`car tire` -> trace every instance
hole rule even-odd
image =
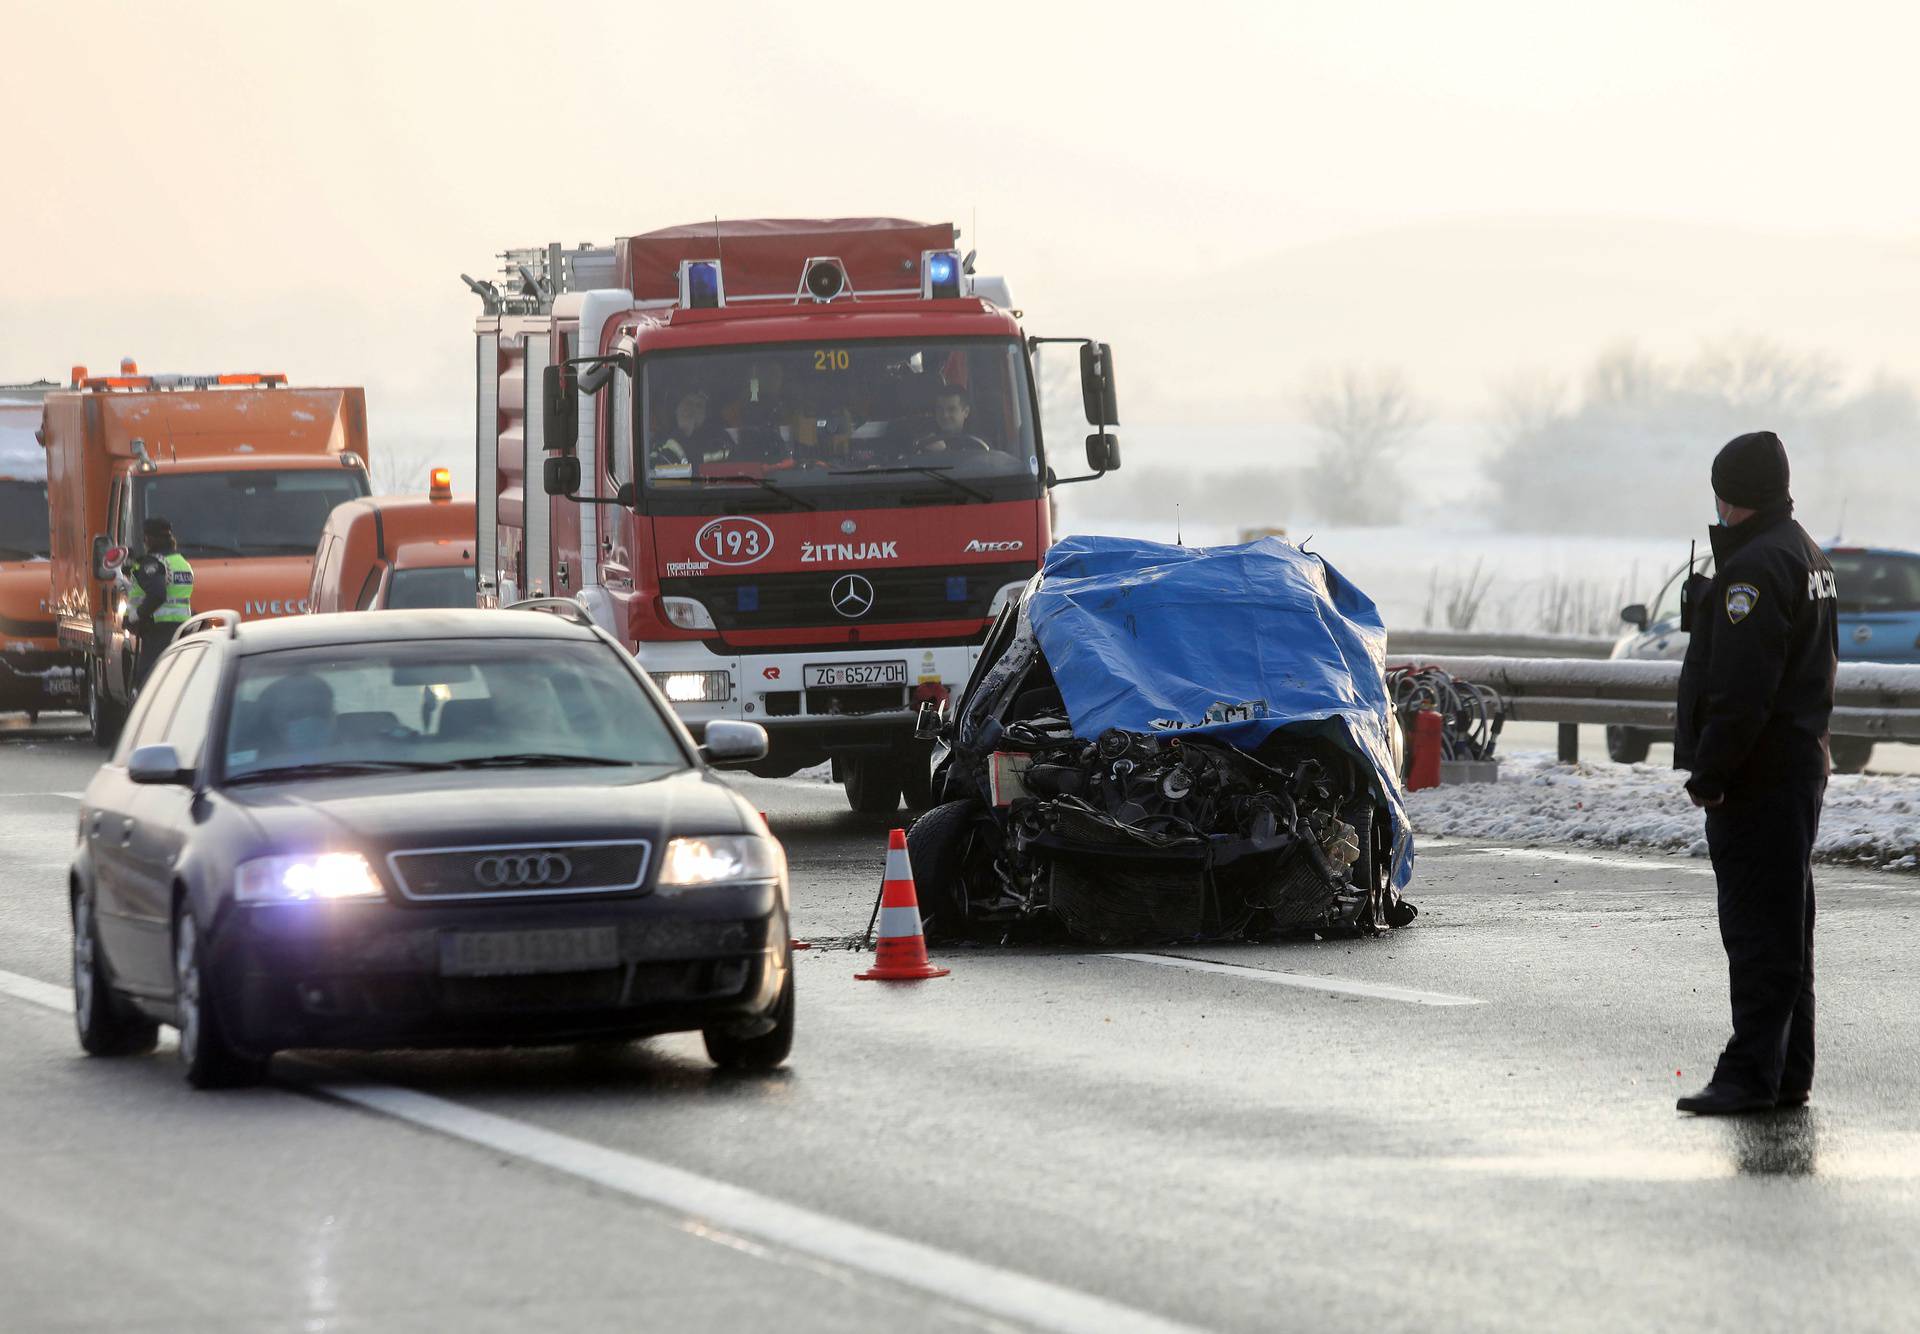
[[[900,761],[891,752],[849,756],[843,761],[844,789],[851,808],[861,814],[884,815],[897,811],[901,801],[902,775]]]
[[[1842,774],[1857,774],[1863,772],[1871,758],[1876,743],[1870,738],[1832,736],[1830,740],[1830,752],[1833,771]]]
[[[211,979],[206,970],[197,922],[184,900],[177,908],[174,921],[174,968],[176,1017],[179,1034],[179,1053],[186,1079],[192,1086],[202,1089],[241,1087],[259,1083],[265,1077],[268,1061],[238,1053],[227,1041],[212,994]]]
[[[1653,735],[1645,730],[1609,724],[1605,729],[1607,751],[1610,759],[1620,764],[1635,764],[1644,762],[1648,758],[1653,740]]]
[[[791,1052],[795,1025],[795,981],[790,960],[787,977],[773,1012],[774,1026],[767,1031],[750,1037],[739,1037],[723,1025],[703,1029],[703,1040],[710,1059],[723,1070],[742,1072],[764,1072],[773,1070],[787,1060]]]
[[[117,1057],[149,1053],[157,1045],[158,1025],[134,1012],[128,1003],[115,994],[99,943],[92,890],[83,887],[74,898],[72,967],[76,1032],[81,1049],[93,1057]]]
[[[967,939],[970,931],[965,871],[970,841],[979,810],[976,802],[961,800],[938,805],[915,821],[907,833],[908,853],[922,919],[922,931],[930,942]]]
[[[86,710],[91,739],[103,749],[111,748],[117,740],[124,720],[124,711],[108,694],[105,688],[104,675],[98,658],[90,658],[86,678]]]

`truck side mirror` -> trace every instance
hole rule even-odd
[[[551,454],[543,462],[543,485],[546,494],[551,497],[570,497],[577,493],[581,482],[581,467],[579,459],[571,454]]]
[[[1643,604],[1631,604],[1621,610],[1620,616],[1622,621],[1631,625],[1641,631],[1645,631],[1650,623],[1650,617],[1647,607]]]
[[[1081,379],[1085,415],[1088,423],[1100,427],[1119,424],[1119,420],[1110,345],[1091,341],[1080,347]]]
[[[577,378],[572,367],[562,363],[548,365],[543,372],[542,399],[545,446],[550,450],[570,452],[574,450],[578,434],[578,397]]]
[[[1089,434],[1085,441],[1087,465],[1097,473],[1118,470],[1121,465],[1119,442],[1113,434]]]
[[[616,490],[615,501],[618,506],[630,509],[638,509],[638,492],[635,482],[629,481],[620,483]]]

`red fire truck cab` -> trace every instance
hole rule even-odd
[[[1048,490],[1119,466],[1110,349],[1087,339],[1026,339],[1002,279],[975,275],[952,226],[877,219],[703,223],[619,239],[612,247],[508,251],[505,283],[467,281],[486,305],[478,324],[477,550],[481,601],[571,596],[634,651],[697,733],[714,718],[761,722],[773,745],[760,773],[780,775],[830,760],[856,810],[883,812],[925,802],[931,755],[913,736],[917,708],[961,687],[998,609],[1036,570],[1050,539]],[[1079,344],[1089,472],[1059,477],[1044,445],[1031,354],[1048,341]]]

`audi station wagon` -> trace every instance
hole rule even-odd
[[[559,615],[527,610],[348,613],[244,623],[227,611],[191,619],[143,687],[117,748],[86,789],[70,878],[77,1027],[82,1048],[101,1057],[152,1050],[160,1023],[176,1026],[187,1080],[200,1087],[254,1082],[281,1049],[548,1044],[698,1030],[718,1065],[763,1070],[787,1058],[795,1025],[785,857],[760,815],[715,775],[715,764],[761,759],[767,738],[755,724],[711,722],[699,746],[630,655],[570,604],[550,600]]]

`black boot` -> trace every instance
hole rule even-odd
[[[1792,1109],[1805,1107],[1810,1099],[1810,1089],[1805,1087],[1797,1088],[1789,1088],[1783,1087],[1773,1105],[1781,1109]]]
[[[1739,1114],[1757,1111],[1770,1111],[1776,1107],[1776,1098],[1772,1095],[1721,1083],[1711,1083],[1696,1093],[1681,1097],[1676,1104],[1676,1110],[1702,1116]]]

